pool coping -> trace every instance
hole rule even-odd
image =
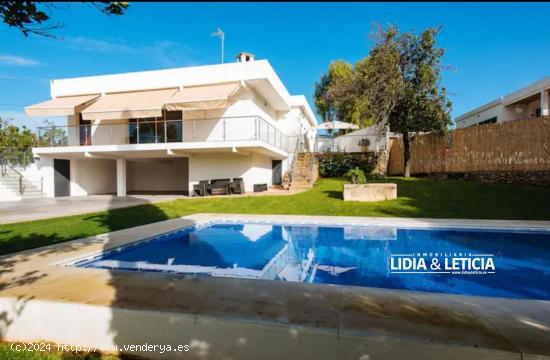
[[[75,304],[108,308],[119,308],[141,313],[175,313],[198,320],[225,322],[229,324],[254,324],[260,327],[299,327],[303,338],[320,332],[332,339],[357,338],[359,342],[383,337],[388,341],[403,341],[418,344],[457,347],[490,353],[525,356],[529,355],[550,356],[550,330],[550,305],[549,301],[492,298],[330,285],[288,283],[258,280],[197,278],[190,276],[129,272],[59,266],[69,261],[142,240],[153,235],[207,222],[223,220],[239,221],[282,222],[313,224],[321,222],[333,225],[374,225],[378,226],[475,228],[550,231],[550,221],[527,221],[377,218],[317,216],[211,214],[195,214],[186,217],[150,224],[0,257],[0,265],[4,270],[0,275],[0,300],[13,302],[4,310],[12,314],[11,325],[2,331],[5,337],[20,340],[29,333],[24,327],[25,309],[19,314],[13,314],[14,301],[24,301],[28,310],[35,303]],[[185,294],[195,300],[180,304],[177,299],[150,299],[159,286],[168,294]],[[250,297],[243,300],[232,286]],[[64,340],[61,332],[58,340]]]

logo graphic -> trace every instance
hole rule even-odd
[[[444,274],[467,275],[476,275],[495,274],[495,264],[493,258],[493,254],[478,254],[455,252],[445,253],[447,252],[417,252],[408,254],[393,254],[390,258],[390,273],[395,274]]]

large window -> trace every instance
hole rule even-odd
[[[182,115],[182,111],[165,111],[164,115],[166,120],[166,138],[167,138],[166,142],[179,142],[183,141],[183,136]]]
[[[83,120],[82,115],[83,114],[79,114],[79,136],[80,144],[81,146],[92,145],[92,137],[91,120]]]
[[[493,124],[497,122],[497,117],[492,117],[492,118],[479,122],[478,125]]]
[[[129,138],[131,144],[146,143],[180,142],[183,140],[182,113],[181,111],[163,111],[163,117],[151,118],[129,119]]]

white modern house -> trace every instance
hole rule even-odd
[[[459,116],[455,120],[456,128],[462,128],[490,123],[502,122],[549,115],[549,104],[550,76],[528,86],[509,94],[499,98]]]
[[[97,194],[116,194],[123,197],[129,192],[173,192],[189,194],[199,181],[228,178],[243,178],[246,191],[252,191],[255,184],[274,185],[290,167],[298,151],[310,151],[313,147],[317,122],[305,96],[291,96],[267,60],[255,60],[251,54],[239,55],[234,63],[64,79],[51,81],[51,99],[25,108],[30,116],[67,116],[67,125],[39,128],[39,146],[33,149],[43,179],[43,188],[46,196],[79,196]]]

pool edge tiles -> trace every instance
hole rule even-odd
[[[447,227],[397,227],[362,224],[358,226],[353,222],[344,223],[308,222],[270,221],[263,220],[247,221],[245,219],[229,219],[221,217],[189,227],[138,241],[119,248],[114,248],[103,254],[99,253],[92,257],[74,260],[69,264],[76,266],[112,270],[135,271],[149,271],[171,273],[194,276],[234,277],[239,278],[309,282],[306,279],[310,276],[310,282],[341,285],[395,289],[476,296],[483,296],[545,300],[550,300],[544,287],[540,288],[534,285],[525,290],[513,290],[510,284],[501,288],[492,288],[491,279],[482,278],[471,280],[475,277],[483,275],[488,276],[496,273],[483,268],[484,274],[477,270],[461,273],[462,278],[450,279],[455,283],[437,287],[441,281],[434,278],[424,277],[417,277],[415,272],[408,272],[396,271],[388,277],[386,260],[391,256],[397,256],[403,251],[397,251],[397,255],[393,255],[395,249],[386,248],[384,253],[378,255],[378,259],[371,259],[370,262],[375,263],[371,260],[378,260],[378,269],[368,268],[370,272],[366,274],[346,279],[346,272],[364,272],[361,266],[356,263],[352,265],[347,264],[337,265],[329,258],[329,263],[316,263],[310,267],[312,260],[304,257],[307,252],[308,257],[313,248],[301,252],[301,257],[297,256],[295,245],[288,253],[287,262],[278,267],[274,276],[272,271],[269,276],[264,276],[269,265],[275,258],[280,250],[273,252],[274,257],[268,257],[262,265],[263,267],[250,268],[240,264],[245,258],[235,257],[233,253],[228,255],[234,260],[225,265],[208,263],[209,258],[195,259],[206,263],[173,263],[174,259],[178,257],[174,253],[164,254],[161,262],[151,261],[150,254],[163,251],[159,244],[165,237],[168,241],[182,235],[190,235],[203,230],[213,229],[217,227],[242,227],[243,234],[248,226],[271,226],[269,234],[273,236],[275,228],[279,226],[284,236],[284,228],[288,227],[287,231],[305,228],[317,231],[317,232],[342,230],[344,236],[341,240],[358,240],[363,244],[366,239],[368,245],[372,245],[371,241],[380,241],[384,242],[393,241],[392,235],[397,241],[399,232],[412,233],[420,233],[424,232],[423,236],[429,239],[422,238],[416,241],[424,245],[423,241],[432,240],[430,236],[440,233],[444,235],[448,233],[456,238],[456,233],[464,237],[467,233],[471,238],[465,238],[476,245],[491,246],[490,239],[479,239],[480,234],[488,238],[492,235],[494,240],[494,236],[505,236],[509,237],[516,236],[515,243],[518,243],[518,236],[544,236],[543,243],[547,240],[546,236],[550,232],[539,229],[533,229],[525,232],[525,228],[506,229],[496,228],[487,229]],[[149,246],[151,251],[145,257],[129,259],[120,258],[124,253],[134,250],[140,246]],[[394,230],[395,234],[386,232],[381,234],[371,231],[364,232],[363,230]],[[223,238],[230,235],[226,232],[218,232],[214,238]],[[407,278],[398,279],[395,274],[408,273]],[[535,277],[526,280],[533,282],[540,281],[537,277],[539,273],[534,273]],[[465,251],[459,247],[448,250],[452,252]],[[371,279],[366,282],[362,279],[368,279],[377,273],[378,279]],[[221,241],[222,246],[232,245],[229,241]],[[542,264],[536,264],[547,268],[547,260],[543,260]],[[479,256],[489,256],[478,249]],[[360,229],[358,236],[353,233],[353,229]],[[438,278],[451,272],[443,273],[437,273]],[[381,247],[377,244],[373,250],[379,251]],[[457,239],[452,239],[450,244],[454,246]],[[220,256],[220,252],[213,252],[213,256]],[[364,253],[368,248],[361,253],[367,258],[369,253]],[[496,239],[499,246],[504,240]],[[401,239],[400,241],[411,241],[416,239]],[[350,251],[357,252],[358,248],[351,248]],[[380,234],[381,238],[369,238]],[[469,252],[475,254],[476,247]],[[194,254],[190,249],[186,254]],[[434,240],[443,241],[445,237]],[[479,261],[484,264],[484,257]],[[314,280],[316,275],[320,275],[318,279]],[[255,256],[263,254],[255,252]],[[346,239],[346,233],[347,229],[349,233]],[[444,248],[439,251],[449,251]],[[499,275],[494,275],[496,281]],[[394,281],[398,285],[391,285]],[[394,265],[391,261],[392,271]],[[503,261],[509,258],[503,257]],[[439,245],[439,241],[434,243]],[[517,260],[513,265],[517,265]],[[343,273],[343,277],[338,278]],[[284,244],[280,238],[279,241]],[[434,272],[428,272],[423,275]]]

